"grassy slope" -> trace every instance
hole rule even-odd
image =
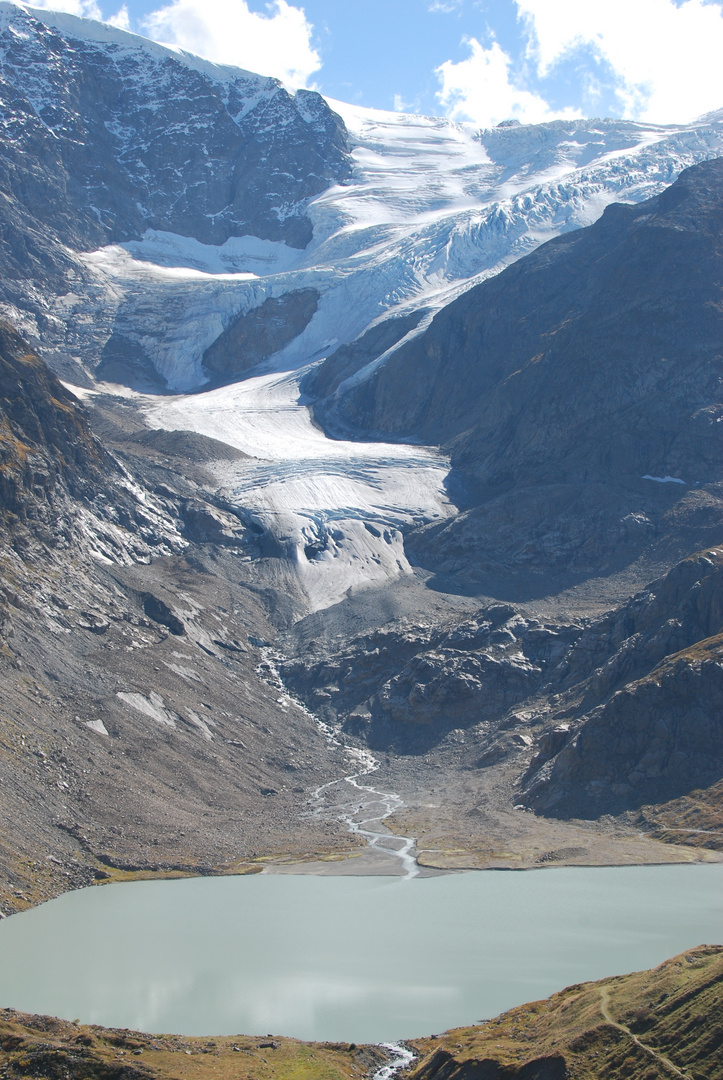
[[[570,987],[550,998],[514,1009],[485,1025],[454,1030],[437,1039],[421,1040],[415,1044],[422,1057],[409,1080],[606,1080],[657,1080],[681,1075],[702,1080],[723,1079],[723,947],[702,946],[670,960],[653,970]]]
[[[30,1077],[54,1080],[207,1080],[361,1080],[386,1060],[386,1055],[375,1047],[357,1047],[353,1044],[328,1044],[306,1043],[279,1037],[255,1038],[244,1036],[207,1038],[155,1035],[76,1024],[48,1017],[32,1016],[8,1010],[0,1010],[0,1076],[11,1078]]]

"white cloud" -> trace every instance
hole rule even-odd
[[[558,62],[582,46],[593,49],[612,68],[617,80],[617,89],[624,116],[658,122],[685,122],[707,111],[723,107],[723,13],[720,2],[708,0],[685,0],[678,4],[668,0],[516,0],[520,17],[524,20],[530,36],[528,55],[536,61],[539,77],[550,75]]]
[[[123,4],[116,14],[110,17],[107,21],[112,25],[119,29],[128,31],[131,30],[129,13],[126,4]]]
[[[441,84],[438,99],[450,117],[459,120],[471,120],[481,127],[489,127],[507,119],[517,119],[523,123],[539,123],[562,117],[573,117],[581,114],[574,110],[553,111],[542,97],[515,84],[511,72],[512,62],[510,56],[495,42],[488,48],[484,48],[477,39],[471,38],[466,41],[471,54],[460,62],[447,61],[435,70]]]
[[[142,22],[142,30],[155,40],[175,45],[216,62],[236,65],[261,74],[275,76],[294,87],[307,86],[312,75],[321,67],[321,59],[311,43],[313,28],[306,18],[304,10],[281,0],[268,4],[268,15],[251,13],[245,0],[174,0],[170,4],[150,13]]]
[[[26,6],[42,9],[64,12],[76,16],[102,20],[102,13],[95,0],[33,0]]]

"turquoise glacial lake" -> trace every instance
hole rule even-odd
[[[493,1016],[512,1006],[547,995],[573,983],[650,967],[690,946],[723,943],[723,864],[695,866],[548,869],[534,872],[474,872],[419,879],[269,875],[132,883],[90,888],[72,893],[0,923],[0,1005],[111,1026],[188,1034],[277,1034],[317,1040],[386,1041],[433,1033]]]

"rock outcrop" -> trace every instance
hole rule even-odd
[[[542,741],[524,779],[526,803],[540,812],[562,817],[597,817],[604,813],[618,813],[650,803],[664,803],[696,790],[712,787],[723,778],[720,725],[721,659],[723,624],[723,553],[717,548],[690,557],[615,612],[592,624],[577,640],[564,659],[558,673],[565,689],[555,709],[556,720],[566,720],[567,731],[554,743]]]
[[[304,655],[281,666],[288,685],[328,722],[364,738],[370,745],[412,755],[440,745],[458,732],[468,732],[469,768],[488,768],[502,761],[515,762],[517,801],[540,814],[560,818],[595,818],[660,804],[697,792],[698,801],[723,780],[723,733],[719,706],[723,683],[723,550],[716,547],[689,557],[618,608],[598,618],[552,622],[536,619],[509,604],[487,604],[474,617],[442,626],[407,621],[352,640],[341,649],[322,656]],[[685,840],[684,829],[667,839]]]
[[[258,307],[234,320],[203,354],[203,366],[209,374],[223,378],[232,378],[256,366],[284,347],[304,330],[317,310],[319,295],[315,289],[305,289],[286,293],[277,298],[269,297]]]
[[[155,555],[178,553],[186,546],[179,532],[178,515],[168,516],[166,506],[142,492],[92,432],[85,409],[10,326],[0,322],[0,519],[5,541],[22,548],[37,542],[66,551],[73,543],[105,560],[122,563]]]
[[[126,33],[97,25],[94,41],[84,20],[60,16],[43,23],[31,13],[6,2],[0,10],[0,43],[3,49],[3,189],[14,203],[71,248],[81,250],[139,237],[148,228],[178,233],[208,244],[220,244],[232,236],[253,235],[302,247],[311,239],[312,226],[305,214],[305,202],[331,184],[350,176],[344,124],[317,93],[302,90],[292,97],[277,80],[208,64]]]
[[[107,491],[107,479],[120,476],[120,470],[91,431],[86,415],[77,401],[28,347],[21,337],[7,323],[0,323],[0,502],[3,523],[9,527],[14,521],[37,522],[48,516],[64,497],[91,500]]]
[[[290,686],[331,723],[341,721],[353,732],[364,735],[373,745],[384,746],[393,742],[401,753],[441,742],[453,728],[488,728],[496,735],[511,709],[535,694],[546,683],[583,630],[579,625],[544,624],[539,620],[522,616],[512,605],[494,604],[480,610],[475,617],[444,628],[410,624],[389,627],[351,641],[342,652],[322,659],[302,658],[285,663],[281,669]]]
[[[723,717],[719,708],[723,695],[723,635],[719,634],[662,661],[649,675],[624,687],[603,705],[581,719],[579,731],[556,756],[550,771],[530,787],[526,801],[535,809],[554,816],[594,818],[604,814],[614,814],[649,803],[661,803],[719,782],[723,774]]]

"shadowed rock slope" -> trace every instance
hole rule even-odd
[[[85,410],[10,326],[0,321],[0,519],[15,550],[23,552],[33,539],[61,553],[82,539],[101,557],[129,561],[135,555],[147,558],[152,547],[165,554],[182,550],[183,544],[173,523],[164,519],[163,509],[145,500],[122,466],[107,452],[91,430]]]
[[[569,727],[554,744],[549,741],[532,761],[526,776],[526,801],[537,810],[557,816],[596,817],[604,813],[617,813],[649,803],[665,803],[701,789],[712,788],[723,778],[723,732],[719,705],[723,688],[720,677],[723,652],[723,552],[716,548],[689,558],[582,635],[566,659],[565,682],[569,688],[558,699],[554,711],[561,727]],[[702,839],[693,827],[681,820],[679,837]],[[579,664],[591,672],[582,680]]]
[[[0,323],[0,502],[4,525],[9,526],[24,521],[37,528],[43,516],[41,506],[49,515],[63,497],[92,498],[107,488],[107,474],[119,476],[120,470],[91,433],[87,420],[76,400],[62,385],[8,324]]]
[[[319,414],[362,431],[445,444],[466,483],[465,512],[450,522],[427,527],[410,539],[409,549],[420,564],[467,583],[497,575],[608,573],[631,563],[644,551],[666,562],[717,540],[722,519],[723,405],[722,395],[723,159],[691,167],[664,193],[636,206],[611,205],[596,224],[550,241],[497,276],[472,289],[439,313],[424,334],[403,345],[364,378],[360,375],[319,404]]]

